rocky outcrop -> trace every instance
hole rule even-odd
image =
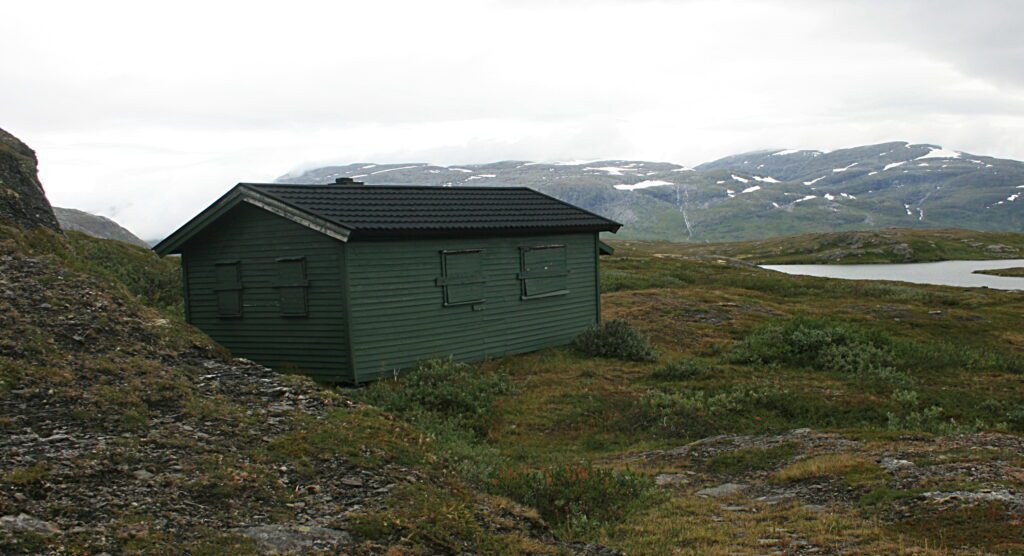
[[[34,151],[14,136],[0,128],[0,223],[13,224],[20,227],[44,227],[57,231],[61,230],[38,177],[37,160]]]
[[[61,228],[66,231],[78,231],[97,238],[116,240],[146,248],[150,247],[147,243],[111,219],[75,209],[54,207],[54,212]]]

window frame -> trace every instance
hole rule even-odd
[[[280,316],[288,318],[301,318],[309,316],[309,309],[308,290],[309,286],[307,258],[304,256],[293,256],[289,257],[282,257],[275,260],[275,266],[278,270],[278,275],[274,286],[278,293],[278,308]],[[285,283],[281,276],[281,263],[294,263],[299,262],[301,266],[301,274],[302,278],[296,282],[291,282]],[[294,290],[296,289],[301,290],[302,308],[301,312],[297,311],[286,311],[286,306],[283,293],[287,290]]]
[[[240,318],[243,316],[243,286],[241,260],[236,259],[231,260],[214,261],[214,272],[215,286],[212,290],[215,298],[216,312],[217,317],[225,319]],[[236,304],[237,309],[234,313],[225,311],[222,304],[221,297],[223,292],[235,292]],[[235,283],[229,286],[224,285],[221,281],[221,277],[220,268],[229,266],[235,268]]]
[[[481,291],[482,298],[451,302],[451,287],[479,284],[483,287],[487,284],[483,259],[486,255],[486,249],[482,248],[441,250],[441,276],[435,280],[435,285],[442,288],[443,307],[451,307],[471,305],[476,309],[486,303],[486,291]],[[480,266],[478,278],[467,280],[461,275],[449,275],[448,266],[448,256],[453,255],[463,255],[472,253],[480,255]]]
[[[517,277],[520,281],[520,300],[522,301],[568,295],[570,291],[568,284],[568,279],[570,272],[568,261],[568,246],[564,244],[546,244],[544,245],[523,245],[519,247],[520,255],[520,267]],[[552,249],[561,249],[563,272],[551,271],[527,271],[527,254],[532,251],[549,250]],[[530,295],[528,281],[535,278],[552,278],[554,277],[564,277],[564,288]]]

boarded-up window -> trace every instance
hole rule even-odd
[[[217,313],[218,317],[240,317],[242,313],[242,287],[240,270],[240,263],[236,261],[215,262],[216,282],[214,292],[216,297]]]
[[[522,283],[522,298],[525,299],[568,294],[567,280],[568,272],[566,253],[565,245],[547,245],[521,248],[521,270],[519,277]]]
[[[277,286],[279,294],[279,305],[282,316],[308,316],[307,292],[308,284],[306,270],[306,262],[304,258],[285,258],[277,260]]]
[[[485,299],[485,280],[483,268],[484,251],[480,249],[442,251],[442,277],[437,279],[437,285],[442,287],[445,306],[483,303]]]

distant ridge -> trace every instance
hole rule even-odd
[[[55,207],[53,209],[61,228],[66,231],[78,231],[97,238],[117,240],[139,246],[149,248],[148,244],[109,218],[75,209]]]
[[[1024,162],[944,149],[940,145],[891,142],[825,152],[816,150],[766,149],[730,156],[691,168],[666,162],[615,160],[555,163],[515,161],[449,166],[420,163],[359,163],[323,167],[277,179],[282,183],[332,183],[337,177],[353,177],[369,185],[408,184],[443,186],[529,186],[625,224],[617,236],[625,238],[707,242],[751,239],[805,233],[891,228],[962,228],[989,231],[1024,231]]]

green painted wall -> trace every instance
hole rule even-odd
[[[341,242],[243,202],[186,244],[182,250],[189,320],[236,354],[284,371],[298,371],[327,382],[363,382],[389,375],[427,358],[452,356],[459,360],[472,361],[564,344],[599,319],[596,234],[577,234],[487,238]],[[305,268],[306,316],[283,316],[282,275],[294,281],[294,269],[284,274],[281,259],[303,257]],[[237,261],[241,290],[241,315],[233,318],[218,311],[218,289],[224,286],[224,268],[216,264]],[[523,249],[548,247],[525,255]],[[529,281],[531,291],[524,290],[524,279]],[[286,299],[295,300],[293,290]]]
[[[540,236],[368,242],[351,241],[346,245],[353,359],[359,382],[392,375],[394,369],[406,368],[425,358],[453,356],[457,359],[469,361],[528,351],[569,342],[578,333],[598,320],[597,243],[596,233]],[[521,300],[521,247],[565,245],[567,294]],[[436,281],[443,276],[442,251],[483,249],[482,266],[486,282],[480,286],[484,303],[446,306],[443,288]]]
[[[298,370],[319,380],[351,382],[344,293],[344,244],[286,219],[243,202],[190,241],[182,250],[190,321],[238,356],[245,357],[280,370]],[[281,258],[305,257],[307,316],[283,316],[281,304]],[[241,316],[237,318],[218,316],[216,262],[239,260],[242,307]]]

